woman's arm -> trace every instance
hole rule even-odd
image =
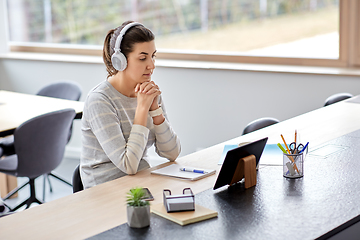
[[[148,109],[146,114],[151,116],[153,120],[154,127],[155,133],[155,145],[156,151],[159,156],[167,158],[171,161],[175,161],[181,151],[180,142],[176,134],[172,129],[170,125],[166,120],[165,116],[164,107],[160,107],[159,101],[161,92],[156,84],[152,81],[141,84],[138,84],[134,90],[138,93],[138,108],[142,101],[146,98],[146,103],[150,105],[146,105],[146,109]],[[149,104],[148,100],[151,100],[150,104]],[[143,99],[139,99],[140,96]]]
[[[170,161],[174,161],[179,155],[181,151],[181,146],[180,141],[177,135],[173,130],[169,122],[166,118],[166,110],[163,101],[159,96],[161,108],[163,113],[157,116],[151,117],[153,118],[155,135],[155,147],[156,151],[159,156],[164,157],[170,160]],[[160,124],[156,124],[156,120],[160,122]]]
[[[136,85],[135,89],[135,93],[137,93],[137,101],[138,103],[136,111],[134,120],[134,124],[138,124],[146,127],[148,114],[154,104],[153,104],[158,97],[161,93],[161,92],[156,84],[152,81],[150,82],[145,82],[141,84],[140,83]]]
[[[154,125],[155,135],[156,140],[155,141],[155,147],[156,151],[159,156],[164,157],[170,160],[171,161],[175,161],[176,159],[179,155],[181,151],[181,148],[180,141],[177,135],[173,130],[168,122],[168,121],[165,120],[162,124],[158,125]]]
[[[92,131],[101,147],[101,149],[94,149],[92,154],[96,155],[98,150],[104,152],[108,158],[112,161],[114,165],[122,171],[128,174],[135,174],[137,171],[139,163],[143,155],[148,139],[149,129],[142,125],[136,124],[133,125],[125,121],[123,125],[117,114],[115,107],[106,95],[99,93],[92,93],[89,97],[86,109],[86,119]],[[124,136],[124,132],[129,135],[127,142]],[[99,158],[94,160],[101,161]],[[101,162],[99,162],[99,166],[101,166]]]

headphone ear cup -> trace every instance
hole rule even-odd
[[[112,64],[115,69],[119,71],[124,71],[126,69],[127,65],[127,61],[125,55],[119,51],[113,54],[111,58]]]

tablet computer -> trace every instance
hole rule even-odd
[[[256,159],[256,166],[258,166],[261,155],[268,139],[267,137],[244,145],[243,145],[227,152],[225,159],[222,166],[215,184],[213,188],[214,190],[223,186],[230,184],[232,180],[237,167],[238,163],[240,159],[250,155],[254,155]]]

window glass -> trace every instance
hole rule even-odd
[[[339,0],[168,0],[7,0],[9,22],[10,40],[16,42],[31,42],[94,45],[102,45],[105,35],[109,29],[116,27],[126,20],[135,20],[141,22],[155,32],[157,48],[199,53],[216,53],[258,56],[322,58],[338,59],[339,55]]]

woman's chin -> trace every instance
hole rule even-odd
[[[141,81],[141,83],[148,82],[152,81],[151,80],[151,77],[144,77]]]

